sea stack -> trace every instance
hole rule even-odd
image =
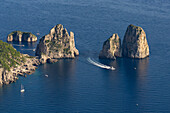
[[[131,24],[132,25],[129,25],[126,31],[123,42],[122,49],[122,55],[126,57],[135,58],[144,58],[148,56],[149,56],[149,48],[148,43],[146,37],[146,35],[144,31],[141,27],[137,26],[135,26]]]
[[[15,31],[11,32],[7,37],[7,41],[9,42],[13,41],[20,42],[33,42],[37,41],[37,37],[33,34],[29,32]]]
[[[74,37],[74,33],[72,32],[71,31],[69,36],[69,34],[66,29],[67,28],[63,28],[63,25],[59,24],[55,26],[50,30],[49,34],[46,35],[41,38],[39,44],[37,45],[36,52],[36,56],[39,56],[40,58],[41,63],[43,63],[48,62],[53,63],[57,61],[57,59],[62,58],[75,58],[75,56],[79,55],[79,51],[76,49],[75,44]]]
[[[121,57],[122,56],[121,49],[121,41],[118,35],[119,34],[113,34],[112,36],[103,43],[103,47],[99,55],[99,59],[100,58],[115,59],[117,57]]]

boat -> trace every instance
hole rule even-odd
[[[21,84],[21,88],[20,92],[22,93],[25,92],[24,86]]]
[[[47,73],[45,76],[48,77]]]
[[[114,70],[116,69],[112,66],[109,66],[105,65],[93,60],[89,57],[87,60],[92,64],[101,68],[110,69],[110,70]]]
[[[114,67],[110,67],[111,70],[115,70],[115,68]]]

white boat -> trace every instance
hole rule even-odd
[[[114,70],[116,69],[112,66],[108,66],[95,61],[94,61],[89,57],[87,60],[94,65],[98,66],[98,67],[112,70]]]
[[[22,93],[25,92],[24,86],[21,84],[21,88],[20,92]]]
[[[47,73],[45,76],[48,77]]]

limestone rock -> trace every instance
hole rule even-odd
[[[122,52],[123,56],[129,57],[132,58],[144,58],[148,56],[149,56],[149,47],[147,42],[146,35],[144,31],[141,27],[132,25],[129,25],[126,31],[123,42],[122,48]]]
[[[36,51],[36,55],[39,56],[43,63],[45,63],[47,59],[50,59],[50,61],[57,61],[51,59],[66,58],[75,58],[75,56],[79,55],[79,51],[76,49],[75,44],[74,37],[74,33],[72,32],[71,31],[69,36],[69,34],[66,29],[67,28],[63,28],[63,25],[59,24],[55,26],[50,30],[49,34],[46,35],[41,38],[39,44],[37,46]]]
[[[99,55],[99,58],[103,58],[114,59],[117,57],[121,57],[121,41],[118,35],[119,34],[113,34],[110,38],[105,41],[103,45],[103,49],[101,51]]]
[[[27,32],[15,31],[11,33],[7,36],[7,41],[9,42],[13,41],[20,42],[33,42],[37,41],[37,37],[31,33]]]

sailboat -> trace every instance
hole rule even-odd
[[[22,93],[25,92],[24,86],[21,84],[21,88],[20,92]]]

